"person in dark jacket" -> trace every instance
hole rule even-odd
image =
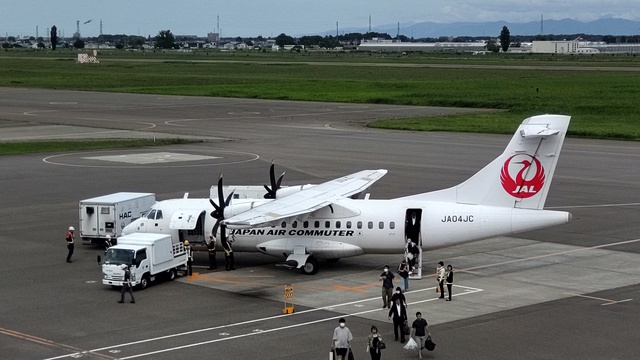
[[[123,285],[121,291],[121,297],[120,301],[117,302],[120,303],[124,303],[125,293],[126,292],[128,292],[131,298],[130,304],[131,303],[135,303],[135,300],[133,294],[131,282],[131,273],[128,266],[126,264],[122,264],[121,267],[124,271]]]
[[[391,307],[389,310],[389,319],[393,318],[394,330],[395,341],[398,341],[399,334],[400,332],[400,338],[402,343],[406,342],[405,341],[404,325],[407,320],[407,316],[406,309],[402,304],[400,299],[396,299],[395,303]]]
[[[392,303],[391,298],[393,290],[393,280],[395,277],[392,272],[389,271],[389,266],[385,264],[383,273],[380,275],[379,280],[382,281],[382,292],[383,308],[389,307],[390,309]]]
[[[452,266],[450,263],[447,267],[446,282],[448,293],[448,299],[445,300],[447,301],[451,301],[452,297],[452,293],[453,277],[453,271]]]
[[[396,287],[395,292],[392,296],[391,299],[392,304],[395,304],[395,302],[398,298],[400,300],[402,305],[406,308],[407,308],[406,298],[402,291],[400,287]]]

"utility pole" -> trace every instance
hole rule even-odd
[[[371,30],[371,15],[369,15],[369,24],[368,31],[370,34]]]
[[[337,23],[336,21],[336,39],[338,39],[339,33],[338,21]]]

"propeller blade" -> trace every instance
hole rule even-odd
[[[218,187],[217,185],[218,195],[218,203],[221,208],[222,208],[224,199],[223,190],[222,185],[223,187],[223,175],[221,172],[218,182]]]
[[[217,230],[220,224],[220,220],[219,220],[217,221],[216,221],[212,229],[212,234],[213,236],[217,236],[216,233],[217,235]]]
[[[268,191],[264,196],[265,199],[276,199],[277,192],[280,188],[285,173],[284,171],[276,181],[275,174],[275,164],[272,160],[270,167],[270,186],[264,184],[264,188]]]

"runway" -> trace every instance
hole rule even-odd
[[[369,358],[364,351],[370,325],[376,325],[387,343],[384,359],[416,359],[393,340],[392,326],[380,304],[378,276],[384,264],[396,267],[402,255],[366,256],[343,259],[335,264],[321,263],[320,273],[311,277],[275,265],[278,259],[258,254],[237,254],[238,271],[207,271],[206,253],[196,253],[196,276],[157,284],[135,293],[137,304],[116,304],[119,293],[101,284],[101,272],[95,258],[104,251],[91,246],[77,245],[73,263],[67,265],[64,236],[69,225],[77,226],[78,200],[119,191],[155,192],[159,199],[181,197],[187,191],[191,197],[205,197],[222,172],[226,184],[259,185],[268,182],[268,166],[274,159],[277,172],[287,171],[283,185],[317,183],[364,169],[388,168],[389,173],[371,188],[371,198],[391,198],[453,186],[475,173],[503,150],[511,136],[494,135],[384,131],[363,127],[364,123],[377,119],[461,113],[472,110],[398,106],[161,96],[0,88],[0,140],[144,137],[185,137],[204,140],[198,143],[152,148],[0,156],[2,195],[0,205],[1,280],[0,359],[173,359],[177,358],[276,359],[326,359],[333,329],[342,316],[354,334],[355,358]],[[433,268],[439,259],[457,268],[453,302],[437,301],[433,278],[412,281],[407,295],[410,319],[417,310],[423,313],[438,347],[425,358],[444,359],[628,359],[636,358],[639,312],[640,236],[638,231],[640,146],[636,143],[567,138],[545,207],[571,211],[575,217],[572,224],[425,253],[424,268]],[[199,155],[201,160],[168,162],[130,163],[104,158],[136,155],[150,159],[168,154]],[[282,315],[284,284],[292,284],[295,292],[295,314]]]

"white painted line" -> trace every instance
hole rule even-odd
[[[286,314],[278,315],[231,324],[223,325],[153,338],[99,348],[82,352],[44,359],[45,360],[51,360],[62,359],[76,356],[83,353],[93,353],[118,348],[119,350],[124,347],[129,346],[172,338],[237,326],[266,321],[308,313],[342,307],[357,304],[364,302],[381,300],[379,296],[372,298],[343,303],[312,309],[296,312],[292,314]],[[119,359],[129,359],[146,356],[198,346],[250,336],[284,330],[304,326],[316,324],[322,322],[371,313],[385,310],[377,308],[349,314],[344,314],[307,322],[272,329],[262,330],[258,332],[254,331],[250,333],[226,337],[226,338],[212,340],[159,350],[147,353],[139,354],[121,358]],[[453,285],[466,290],[463,292],[453,295],[453,297],[469,295],[485,290],[465,286]],[[437,301],[438,297],[418,301],[410,302],[407,305],[413,305],[428,302]],[[405,294],[429,291],[434,291],[435,287],[410,291]]]
[[[625,302],[631,301],[634,299],[615,300],[596,297],[585,295],[569,293],[565,293],[568,295],[585,298],[590,299],[598,300],[600,301],[604,301],[604,303],[599,305],[605,306]]]

